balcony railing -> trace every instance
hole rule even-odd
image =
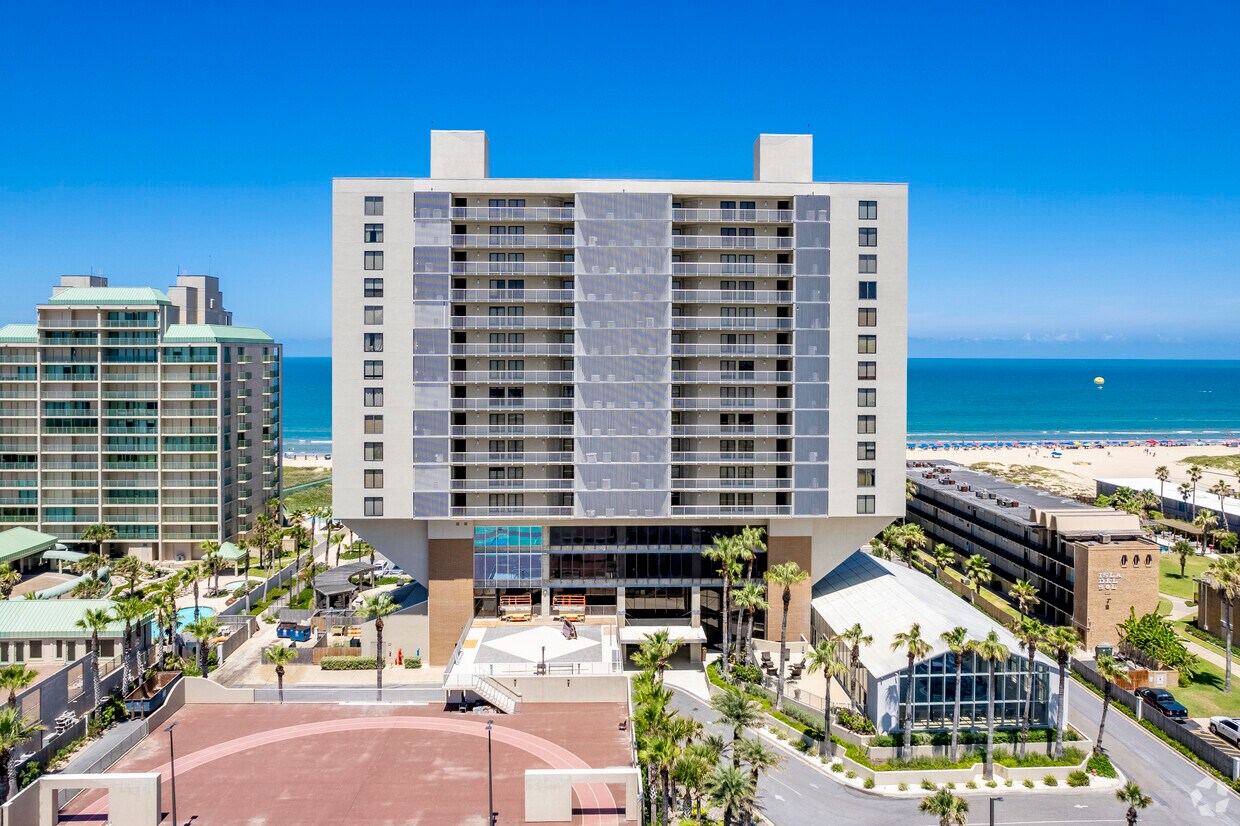
[[[493,221],[541,221],[567,223],[574,222],[574,208],[568,207],[452,207],[451,217],[458,220]]]
[[[574,235],[544,235],[522,234],[485,235],[480,234],[453,234],[451,241],[453,247],[480,248],[573,248],[575,239]]]
[[[474,464],[479,465],[502,464],[561,464],[573,462],[573,455],[571,451],[550,452],[528,451],[526,452],[476,452],[452,453],[450,461],[455,464]]]
[[[793,276],[793,264],[780,264],[745,262],[740,263],[728,262],[673,262],[672,270],[675,275],[688,276],[735,276],[780,277]]]
[[[41,329],[92,329],[101,326],[96,318],[79,319],[42,318],[38,320],[37,326]]]
[[[163,417],[216,417],[218,413],[218,409],[213,407],[207,408],[189,408],[165,407],[160,411]]]
[[[570,330],[574,328],[574,318],[570,316],[456,316],[451,318],[451,328],[456,329],[551,329]]]
[[[574,355],[574,345],[570,343],[505,343],[501,344],[483,343],[473,344],[454,344],[449,348],[452,356],[507,356],[514,355],[560,357],[570,357]]]
[[[95,390],[72,390],[61,388],[44,388],[42,395],[45,400],[80,399],[92,400],[99,398],[99,393]]]
[[[536,437],[572,437],[574,429],[572,425],[526,424],[516,424],[512,425],[493,425],[451,426],[450,435],[454,437],[486,437],[509,436]]]
[[[163,376],[164,382],[214,382],[218,380],[218,373],[214,372],[198,371],[193,372],[187,371],[165,369]]]
[[[783,451],[777,452],[764,451],[760,452],[715,452],[688,451],[684,452],[672,452],[671,464],[718,464],[737,463],[758,464],[787,463],[792,461],[792,453]]]
[[[502,371],[474,370],[472,371],[451,371],[451,379],[453,383],[571,383],[573,379],[573,370],[557,370],[553,371],[537,370]]]
[[[574,262],[552,262],[526,261],[524,262],[451,262],[451,273],[455,275],[501,275],[518,274],[536,276],[544,275],[553,276],[571,276],[574,272]]]
[[[673,208],[672,213],[672,222],[723,223],[792,223],[794,211],[778,209],[713,209],[691,208]]]
[[[574,479],[528,479],[479,479],[451,480],[451,491],[524,491],[573,490]]]
[[[791,479],[765,478],[674,478],[670,481],[672,490],[791,490]]]
[[[672,291],[672,301],[676,303],[690,303],[707,304],[722,303],[771,304],[789,304],[793,302],[793,292],[783,290],[717,290],[695,289],[677,289]]]
[[[673,316],[671,322],[672,330],[711,330],[715,329],[734,330],[792,330],[794,321],[790,318],[769,317]]]
[[[85,453],[98,452],[100,447],[96,444],[55,444],[44,442],[42,449],[44,453]]]
[[[671,347],[672,356],[699,357],[732,356],[776,357],[790,357],[793,353],[792,345],[757,344],[725,344],[695,343],[677,344],[673,343]]]
[[[671,398],[672,410],[731,409],[760,410],[784,410],[792,408],[792,400],[785,398],[675,398]]]
[[[791,505],[764,505],[688,505],[670,506],[670,512],[672,516],[758,516],[791,515]]]
[[[572,410],[574,406],[574,398],[542,397],[528,397],[526,398],[510,398],[494,399],[486,398],[464,399],[452,399],[452,410],[511,410],[515,409],[532,410]]]
[[[793,245],[792,237],[766,236],[727,236],[705,235],[673,235],[672,240],[672,249],[791,249]]]
[[[566,517],[573,515],[573,506],[534,506],[497,506],[453,507],[450,512],[453,517]]]
[[[570,303],[574,300],[574,291],[567,289],[466,289],[464,290],[451,290],[451,302],[499,302]]]
[[[718,384],[747,383],[787,383],[793,380],[791,371],[694,371],[678,370],[672,372],[672,384]]]

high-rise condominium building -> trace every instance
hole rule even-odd
[[[247,529],[280,487],[280,345],[259,329],[233,326],[215,276],[179,276],[171,289],[112,287],[100,276],[63,276],[48,301],[37,306],[37,322],[0,327],[0,523],[30,527],[73,543],[90,524],[112,525],[118,535],[110,544],[147,560],[176,560],[200,557],[202,540],[226,540]]]
[[[904,510],[907,186],[814,182],[810,135],[762,135],[755,144],[753,181],[498,179],[488,177],[487,137],[482,132],[432,132],[430,178],[335,180],[333,208],[334,504],[337,517],[428,586],[432,662],[445,660],[470,616],[525,602],[536,614],[572,598],[589,611],[634,619],[679,618],[718,634],[719,576],[698,552],[711,536],[754,524],[767,529],[769,551],[754,569],[794,559],[817,579]],[[809,585],[796,591],[790,633],[809,632]]]

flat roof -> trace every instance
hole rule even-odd
[[[23,344],[38,344],[38,329],[36,324],[21,324],[13,323],[0,327],[0,343]]]
[[[928,576],[905,566],[876,558],[858,549],[814,587],[812,606],[836,634],[859,622],[875,643],[861,648],[861,662],[878,679],[907,668],[907,653],[892,650],[890,645],[896,634],[908,631],[914,623],[919,623],[922,637],[930,646],[929,659],[950,651],[940,636],[958,626],[968,629],[968,639],[983,639],[993,630],[1014,655],[1022,653],[1019,644],[1010,631]],[[1039,661],[1051,665],[1051,661],[1039,654]]]
[[[951,468],[950,476],[958,484],[968,484],[973,490],[960,492],[955,485],[940,484],[939,477],[928,479],[922,476],[928,467],[906,466],[906,476],[920,485],[977,508],[1032,527],[1038,524],[1031,517],[1030,508],[1049,511],[1060,510],[1095,511],[1103,512],[1107,510],[1072,499],[1008,481],[988,473],[977,471],[952,461],[919,459],[915,462],[933,466]],[[1003,507],[998,504],[998,498],[1017,501],[1020,507]],[[984,490],[997,495],[994,499],[976,496],[977,490]]]
[[[5,563],[26,557],[54,548],[59,540],[56,536],[39,532],[25,527],[15,527],[0,533],[0,563]]]
[[[654,626],[638,625],[626,625],[619,629],[618,636],[619,642],[623,644],[640,644],[651,634],[660,631],[667,631],[671,640],[687,643],[705,643],[707,638],[704,628],[685,625],[658,625]]]
[[[158,289],[147,287],[71,287],[54,294],[46,303],[52,305],[90,305],[94,306],[111,305],[123,306],[134,305],[159,305],[172,303],[166,294]]]
[[[333,596],[358,590],[358,586],[349,581],[349,577],[380,567],[366,562],[359,561],[345,564],[328,570],[314,577],[313,586],[316,591],[327,596]]]
[[[246,343],[275,344],[274,339],[260,328],[210,324],[175,324],[169,326],[162,339],[163,344],[190,343]]]
[[[75,625],[89,609],[111,610],[115,604],[109,599],[42,599],[30,600],[22,598],[0,601],[0,639],[80,638],[89,637],[91,633]],[[111,637],[122,637],[125,623],[117,621],[110,624],[100,636]]]
[[[1155,478],[1142,477],[1130,478],[1097,478],[1094,482],[1112,485],[1116,487],[1127,487],[1138,492],[1148,490],[1154,493],[1164,500],[1185,501],[1179,494],[1179,483],[1174,481],[1162,482]],[[1208,509],[1216,513],[1220,512],[1220,504],[1218,496],[1207,491],[1214,482],[1208,479],[1198,483],[1195,496],[1190,492],[1187,502],[1197,508]],[[1223,509],[1230,516],[1240,516],[1240,499],[1233,497],[1223,497]]]

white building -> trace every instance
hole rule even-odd
[[[432,663],[446,660],[470,616],[523,600],[544,614],[571,596],[593,613],[617,613],[631,620],[682,617],[717,634],[718,579],[698,554],[712,534],[760,524],[770,533],[767,564],[794,559],[817,579],[904,510],[907,194],[905,185],[815,182],[810,135],[762,135],[755,144],[753,181],[499,179],[488,177],[488,140],[482,132],[432,132],[430,178],[334,180],[333,219],[334,505],[336,516],[429,587]],[[809,633],[808,586],[797,593],[790,634]]]

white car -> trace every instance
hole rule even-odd
[[[1231,743],[1240,746],[1240,719],[1236,719],[1220,716],[1210,717],[1209,728],[1210,732]]]

